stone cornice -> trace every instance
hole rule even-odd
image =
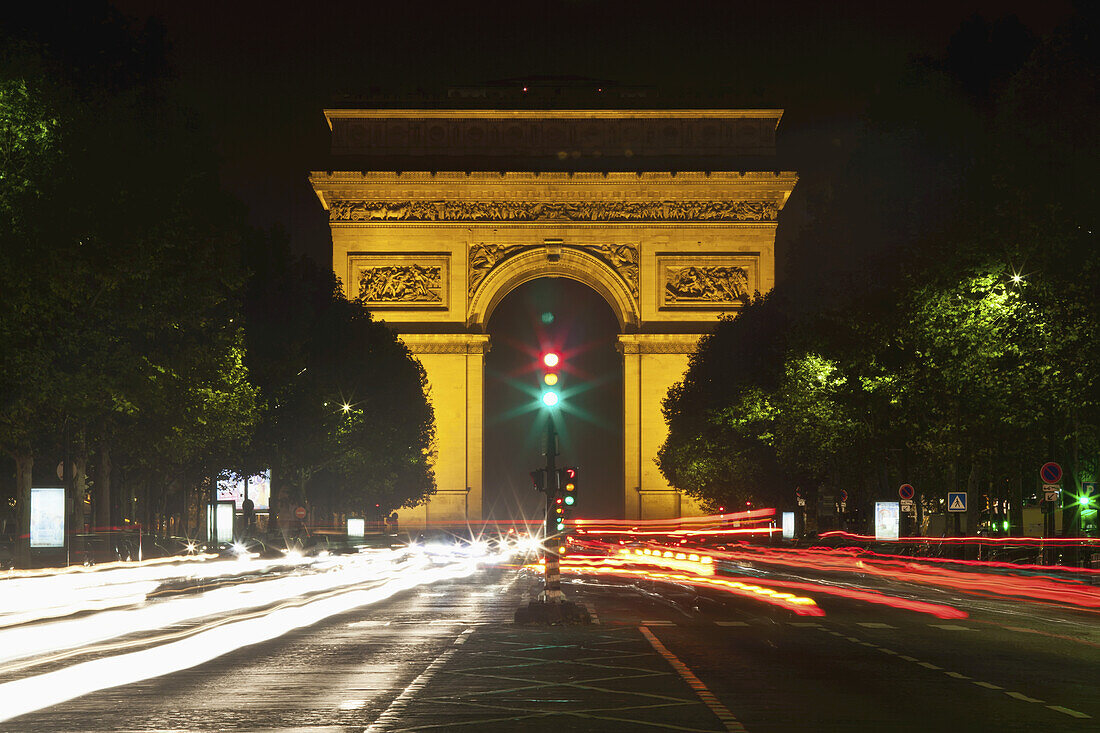
[[[490,336],[483,334],[406,334],[398,333],[399,337],[414,355],[419,354],[484,354],[490,350]]]
[[[604,119],[775,119],[778,126],[784,112],[782,109],[641,109],[634,110],[614,109],[539,110],[535,109],[377,109],[332,108],[323,111],[330,128],[334,119],[510,119],[537,120]]]
[[[682,172],[535,173],[531,172],[431,172],[427,171],[393,172],[314,171],[310,177],[310,182],[325,208],[329,209],[335,200],[387,202],[451,200],[486,202],[551,201],[650,202],[658,200],[701,201],[743,200],[770,201],[782,209],[798,180],[798,174],[789,171],[773,172],[752,171]]]
[[[672,185],[690,183],[758,185],[762,183],[788,183],[792,186],[798,179],[798,173],[791,171],[695,171],[625,172],[621,171],[603,172],[580,171],[576,172],[488,171],[312,171],[310,181],[315,184],[391,183],[397,185],[416,183],[496,183],[511,184],[520,183],[568,185],[609,185],[666,183]]]
[[[623,354],[690,354],[694,352],[699,341],[704,334],[620,334],[617,338],[616,350]]]

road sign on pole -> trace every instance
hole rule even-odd
[[[1061,484],[1045,484],[1043,488],[1044,494],[1044,501],[1051,502],[1057,501],[1060,498]]]
[[[1055,462],[1046,462],[1041,468],[1039,473],[1042,481],[1046,484],[1058,484],[1062,482],[1063,472],[1061,466]]]
[[[903,500],[913,500],[915,493],[915,488],[910,484],[906,483],[901,485],[898,491],[899,497]]]
[[[948,492],[947,496],[948,510],[950,512],[967,512],[967,492]]]
[[[306,508],[302,506],[298,506],[294,511],[294,514],[297,519],[302,520],[306,518],[307,512]]]

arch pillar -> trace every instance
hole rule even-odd
[[[451,526],[482,519],[483,424],[484,420],[484,356],[490,347],[490,337],[484,334],[443,334],[403,333],[399,336],[425,368],[437,426],[436,453],[447,458],[435,463],[437,490],[429,501],[415,508],[398,510],[399,525],[403,527]]]
[[[624,462],[624,519],[663,519],[703,514],[700,508],[693,499],[670,486],[659,471],[654,459],[668,432],[661,408],[663,400],[672,384],[681,379],[687,367],[689,357],[703,334],[623,334],[618,337],[616,348],[623,356]]]

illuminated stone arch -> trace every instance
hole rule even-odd
[[[610,307],[618,322],[621,333],[636,333],[640,321],[637,300],[622,277],[611,267],[599,258],[580,249],[566,246],[553,253],[548,248],[533,248],[507,258],[491,270],[478,286],[470,300],[467,321],[468,327],[484,333],[494,310],[507,295],[520,285],[539,278],[568,278],[587,285],[601,295]]]
[[[775,283],[775,237],[779,214],[796,184],[797,174],[763,165],[746,171],[744,164],[770,160],[782,110],[393,109],[328,109],[334,169],[313,171],[309,178],[330,222],[333,268],[351,298],[358,298],[400,336],[425,369],[436,419],[436,494],[424,505],[400,512],[401,527],[464,526],[483,518],[484,354],[492,348],[486,327],[497,305],[519,285],[543,277],[572,279],[593,288],[609,305],[619,325],[617,344],[623,368],[623,514],[625,518],[658,519],[694,514],[701,508],[665,480],[654,460],[668,430],[660,409],[669,387],[681,378],[699,338],[722,316],[737,312],[754,292],[767,293]],[[364,282],[393,285],[364,290]]]

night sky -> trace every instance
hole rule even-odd
[[[295,249],[328,266],[331,246],[326,217],[307,181],[308,172],[328,165],[328,130],[321,111],[342,101],[443,94],[449,86],[473,86],[499,79],[538,75],[583,77],[656,88],[659,99],[693,98],[693,106],[776,107],[787,110],[779,130],[777,169],[799,170],[804,186],[842,165],[861,111],[878,86],[890,84],[913,56],[942,57],[959,25],[977,13],[990,21],[1015,14],[1033,34],[1042,35],[1073,15],[1069,2],[840,3],[646,2],[328,2],[199,2],[118,0],[116,7],[139,22],[153,16],[165,26],[178,99],[207,127],[222,157],[222,185],[246,204],[252,225],[285,228]],[[613,347],[616,322],[598,295],[573,282],[556,280],[533,282],[514,291],[497,310],[489,326],[494,346],[486,361],[486,512],[499,516],[533,512],[538,507],[526,473],[541,460],[531,413],[523,410],[538,382],[530,367],[547,340],[572,355],[570,384],[587,388],[571,397],[562,458],[583,468],[586,515],[612,515],[621,511],[621,368]],[[802,218],[797,188],[780,221],[776,255],[782,278],[785,244]],[[550,328],[540,322],[546,311],[556,315]]]

